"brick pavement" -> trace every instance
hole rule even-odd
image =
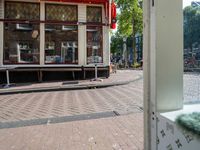
[[[122,149],[125,150],[143,150],[143,114],[140,109],[142,106],[142,95],[143,91],[142,84],[142,79],[128,85],[128,89],[126,85],[100,89],[96,89],[75,91],[62,91],[52,92],[30,93],[24,94],[2,95],[0,97],[0,123],[12,123],[13,121],[17,121],[39,119],[53,117],[71,116],[83,114],[87,114],[111,111],[116,111],[123,115],[121,116],[91,120],[90,120],[49,124],[21,127],[20,128],[0,129],[0,150],[8,150],[12,149],[21,150],[25,149],[36,150],[44,149],[51,150],[67,150],[65,149],[74,150],[118,150]]]
[[[143,81],[140,80],[127,85],[119,86],[110,88],[74,91],[45,92],[41,93],[18,94],[10,95],[0,95],[0,122],[7,122],[52,117],[69,116],[81,114],[87,114],[91,113],[111,111],[115,110],[123,116],[109,118],[92,120],[69,122],[55,124],[35,126],[17,128],[7,129],[0,129],[0,150],[15,149],[19,150],[24,149],[68,149],[72,150],[97,149],[125,149],[130,150],[139,149],[143,149],[143,127],[142,114],[139,109],[143,104],[142,100],[143,88]],[[199,91],[200,81],[199,74],[184,74],[184,95],[185,103],[200,103],[200,89]]]
[[[141,108],[143,104],[142,99],[143,90],[142,86],[142,80],[134,82],[128,85],[112,87],[100,89],[69,91],[43,92],[39,93],[18,94],[10,95],[0,95],[0,122],[9,122],[14,121],[35,119],[42,118],[46,118],[66,116],[95,113],[99,112],[116,111],[121,114],[127,114],[133,112],[140,112],[140,108]]]
[[[86,90],[72,91],[61,91],[53,92],[33,93],[25,94],[3,95],[0,96],[0,122],[6,122],[22,120],[28,120],[32,119],[45,118],[76,115],[110,111],[116,111],[122,114],[128,114],[132,112],[138,112],[138,109],[142,107],[143,103],[142,101],[143,89],[143,81],[141,80],[130,84],[126,85],[107,88],[99,89]],[[196,74],[184,74],[184,95],[185,103],[200,103],[200,75]]]
[[[27,127],[8,129],[4,129],[0,130],[0,149],[3,150],[143,150],[143,113],[136,113],[134,114],[127,115],[116,117],[103,119],[99,119],[86,121],[80,121],[65,123],[49,125],[44,125]]]

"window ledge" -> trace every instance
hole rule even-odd
[[[200,112],[200,104],[193,104],[189,105],[184,105],[183,109],[181,110],[164,113],[161,113],[160,115],[170,120],[171,121],[175,122],[176,118],[180,115],[183,114],[187,114],[195,112]]]

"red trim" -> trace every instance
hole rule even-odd
[[[57,2],[66,2],[77,3],[81,3],[94,4],[102,4],[107,3],[110,1],[108,0],[40,0],[43,1]]]
[[[112,29],[116,29],[116,15],[117,17],[116,4],[113,2],[112,1],[111,8],[111,27]]]

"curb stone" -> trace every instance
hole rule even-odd
[[[137,76],[139,77],[133,80],[123,81],[122,81],[107,83],[92,84],[88,84],[76,85],[78,84],[70,85],[66,85],[50,87],[33,88],[21,89],[14,89],[8,90],[10,89],[2,90],[0,91],[0,95],[17,94],[26,93],[43,92],[57,91],[74,90],[82,90],[86,89],[103,88],[115,86],[126,85],[132,82],[135,82],[141,80],[143,77],[140,75]]]

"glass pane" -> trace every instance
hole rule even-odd
[[[87,27],[87,62],[88,64],[97,63],[103,63],[103,54],[102,39],[103,39],[102,36],[102,27]]]
[[[10,19],[18,19],[35,20],[40,20],[40,8],[39,4],[35,3],[30,3],[14,2],[6,2],[5,9],[5,18]]]
[[[40,41],[39,30],[39,24],[17,24],[5,23],[4,26],[4,63],[7,64],[15,64],[19,63],[28,64],[39,64],[39,45]]]
[[[57,25],[53,25],[47,24],[49,25],[45,25],[45,63],[58,64],[78,64],[78,30],[77,26],[73,26]]]
[[[102,21],[102,8],[100,7],[87,7],[87,22],[96,22],[101,23]]]
[[[75,21],[79,20],[76,18],[78,18],[77,11],[78,13],[77,6],[75,5],[59,5],[51,4],[47,4],[46,7],[46,20],[50,20],[65,21]]]

